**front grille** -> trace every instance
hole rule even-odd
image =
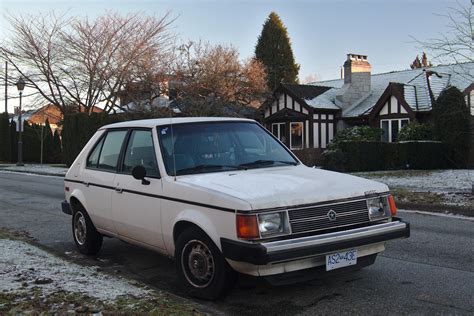
[[[369,222],[367,204],[365,199],[358,199],[352,201],[316,206],[310,206],[293,209],[289,209],[288,212],[292,233],[303,233],[336,228],[360,224]],[[336,214],[336,220],[330,220],[328,214],[332,209]]]

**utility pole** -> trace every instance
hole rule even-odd
[[[5,61],[5,113],[8,113],[8,80],[8,63],[9,62]]]
[[[43,138],[44,131],[43,133],[45,123],[44,120],[44,115],[43,117],[43,124],[41,126],[41,146],[40,161],[40,165],[43,165],[43,151],[44,141],[44,136]]]

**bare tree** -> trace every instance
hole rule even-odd
[[[447,20],[447,31],[438,38],[432,38],[424,41],[420,40],[415,40],[425,48],[430,51],[433,58],[442,63],[451,63],[453,62],[457,64],[465,62],[474,62],[474,12],[473,5],[474,1],[470,0],[471,3],[465,6],[458,3],[457,7],[451,7],[449,13],[440,16]],[[465,71],[461,73],[471,79],[474,79],[474,74]]]
[[[304,79],[302,81],[303,84],[308,84],[316,82],[320,80],[321,79],[319,75],[316,73],[311,73],[304,77]]]
[[[120,92],[130,83],[152,78],[157,79],[159,73],[165,73],[174,36],[167,30],[173,21],[167,13],[163,17],[145,16],[139,13],[125,16],[110,13],[93,20],[86,18],[76,18],[50,13],[46,15],[8,17],[12,29],[12,35],[4,42],[0,44],[0,55],[8,61],[19,74],[26,78],[27,85],[33,88],[37,97],[44,99],[58,107],[64,114],[72,106],[81,108],[90,113],[96,105],[102,105],[107,112],[113,111],[120,107],[119,100]]]
[[[177,88],[177,97],[178,103],[188,105],[192,103],[199,116],[207,113],[211,115],[221,113],[222,107],[227,105],[250,107],[258,107],[268,94],[265,68],[262,63],[254,59],[240,60],[238,51],[234,46],[212,45],[208,43],[190,41],[176,48],[176,57],[173,66],[174,81]]]

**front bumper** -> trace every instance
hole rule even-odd
[[[221,243],[223,255],[227,258],[236,261],[249,263],[257,265],[263,265],[294,260],[302,258],[322,255],[326,253],[335,252],[339,250],[358,247],[366,245],[378,243],[399,238],[406,238],[410,236],[410,228],[409,223],[402,221],[396,218],[391,222],[365,227],[336,232],[313,236],[303,237],[291,239],[259,243],[248,243],[221,238]]]
[[[69,215],[72,215],[72,210],[70,204],[65,200],[61,202],[62,212]]]

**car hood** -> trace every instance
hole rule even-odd
[[[191,186],[198,186],[204,189],[217,192],[243,200],[249,203],[252,209],[259,209],[280,207],[321,202],[346,198],[359,197],[369,193],[380,193],[388,191],[388,187],[384,184],[358,177],[340,173],[307,167],[303,165],[294,166],[274,167],[225,172],[180,176],[178,181]]]

